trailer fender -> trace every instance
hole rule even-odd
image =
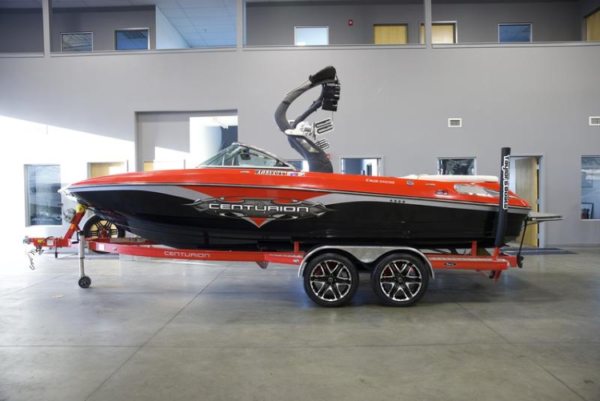
[[[312,258],[313,257],[325,251],[336,251],[351,255],[354,258],[363,263],[371,263],[388,254],[394,252],[402,252],[409,253],[419,258],[425,263],[428,268],[430,277],[434,280],[435,274],[431,263],[424,253],[415,248],[409,247],[395,247],[373,246],[322,246],[313,249],[308,252],[304,258],[299,268],[298,276],[303,277],[305,267]]]

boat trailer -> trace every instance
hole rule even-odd
[[[473,240],[471,248],[464,253],[420,250],[412,247],[392,246],[340,246],[330,245],[317,247],[307,251],[301,251],[299,242],[292,243],[289,251],[239,251],[180,249],[165,247],[138,237],[112,238],[85,238],[79,226],[87,209],[79,204],[77,210],[64,237],[32,238],[26,237],[23,242],[34,247],[29,253],[30,267],[34,269],[33,256],[42,254],[46,250],[53,250],[56,258],[60,248],[78,248],[79,278],[78,285],[82,288],[90,288],[92,281],[85,271],[86,248],[96,252],[148,258],[194,261],[254,262],[264,269],[271,263],[297,266],[299,276],[303,278],[307,295],[322,306],[339,306],[348,302],[358,287],[358,266],[366,266],[373,270],[374,291],[385,303],[397,306],[408,306],[418,301],[427,288],[429,280],[435,278],[435,272],[441,270],[459,270],[480,272],[497,281],[503,271],[522,265],[522,256],[503,253],[498,246],[490,255]]]
[[[423,250],[412,247],[398,246],[374,246],[334,245],[318,246],[307,251],[301,250],[300,242],[292,242],[288,251],[239,251],[180,249],[166,247],[138,237],[112,238],[104,231],[99,232],[99,238],[85,238],[80,226],[87,209],[83,205],[78,205],[65,236],[58,238],[25,238],[23,243],[35,246],[29,253],[30,267],[34,269],[33,256],[41,254],[47,249],[53,249],[57,258],[58,249],[77,246],[79,257],[79,287],[87,288],[91,287],[91,279],[85,274],[85,248],[95,252],[151,258],[196,261],[254,262],[264,269],[271,263],[284,264],[298,266],[307,295],[316,303],[323,306],[340,306],[349,302],[359,287],[359,266],[371,269],[371,284],[375,293],[383,303],[393,306],[408,306],[414,304],[425,294],[430,278],[434,279],[436,270],[461,270],[487,273],[491,279],[498,281],[503,271],[515,267],[522,267],[522,250],[524,234],[517,255],[511,255],[501,251],[504,244],[509,196],[508,192],[510,148],[502,148],[500,191],[494,248],[491,254],[485,249],[478,248],[477,242],[472,240],[470,249],[461,254],[456,249],[442,250]],[[547,221],[562,220],[561,216],[531,212],[524,224],[523,235],[528,225]]]

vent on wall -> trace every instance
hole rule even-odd
[[[448,121],[448,127],[454,128],[458,128],[462,127],[462,118],[449,118]]]
[[[600,126],[600,116],[590,116],[589,119],[589,125],[592,126]]]

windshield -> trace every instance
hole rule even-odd
[[[294,169],[292,166],[284,162],[269,154],[239,143],[235,143],[222,150],[199,166],[247,167],[264,168],[279,168]]]

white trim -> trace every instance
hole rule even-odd
[[[0,53],[0,58],[43,58],[45,53],[41,52],[24,52],[22,53]]]
[[[329,26],[320,26],[322,25],[316,26],[306,26],[303,25],[299,26],[294,26],[294,47],[304,47],[307,45],[298,45],[297,43],[296,32],[298,28],[325,28],[327,32],[327,44],[321,45],[308,45],[311,46],[316,46],[320,47],[325,46],[329,46]]]
[[[333,50],[376,50],[399,49],[426,49],[426,45],[422,44],[416,44],[401,45],[377,45],[373,44],[355,45],[340,45],[318,46],[295,46],[281,45],[283,46],[275,45],[261,45],[247,46],[242,49],[242,51],[291,51],[320,50],[332,51]]]
[[[96,51],[92,53],[88,52],[69,52],[61,53],[59,52],[51,53],[50,57],[75,57],[98,56],[111,56],[134,55],[148,55],[165,54],[188,53],[198,53],[221,52],[235,52],[238,50],[234,47],[222,47],[218,48],[200,48],[178,49],[163,49],[155,50],[157,49],[143,50],[110,50]]]
[[[64,52],[63,45],[63,35],[67,35],[86,34],[90,34],[91,36],[91,50],[85,52],[93,52],[94,43],[94,39],[93,32],[91,31],[82,31],[78,32],[61,32],[60,35],[61,53]]]
[[[498,24],[497,35],[497,39],[498,43],[532,43],[533,41],[533,24],[529,22],[518,23],[516,22],[514,23],[500,23]],[[516,25],[529,25],[530,27],[530,33],[529,42],[501,42],[500,39],[500,27],[503,26],[514,26]]]
[[[456,117],[450,117],[452,118],[448,118],[448,127],[451,128],[462,128],[462,118]],[[453,120],[458,120],[459,124],[460,125],[452,125],[451,122]]]
[[[589,125],[592,126],[600,126],[600,122],[599,124],[593,124],[592,121],[594,119],[600,119],[600,116],[590,116],[589,119]]]

